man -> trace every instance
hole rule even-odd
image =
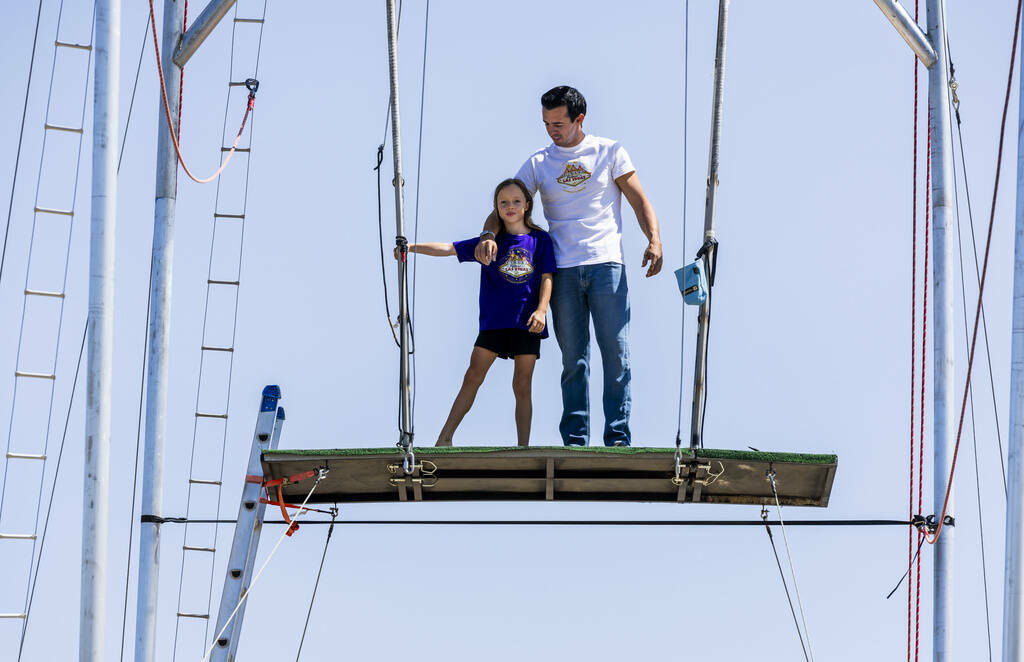
[[[626,150],[616,141],[584,134],[582,126],[586,111],[586,99],[574,88],[560,85],[541,96],[543,122],[553,144],[532,154],[515,176],[524,182],[532,195],[539,190],[554,247],[557,267],[551,304],[555,333],[562,354],[563,368],[561,379],[563,412],[559,428],[565,446],[589,444],[589,353],[591,316],[601,356],[604,376],[603,405],[605,420],[603,439],[606,446],[630,446],[630,373],[628,343],[629,307],[627,282],[622,255],[621,192],[633,208],[641,230],[650,242],[642,256],[647,278],[658,274],[663,264],[658,222],[653,207],[645,195]],[[493,234],[498,228],[498,220],[493,213],[487,218],[475,258],[488,265],[497,252]]]

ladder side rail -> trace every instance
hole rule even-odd
[[[264,517],[267,504],[260,502],[257,506],[257,515],[249,545],[242,581],[242,593],[249,591],[256,561],[256,557],[263,527]],[[231,635],[229,646],[228,662],[233,662],[236,658],[245,611],[249,601],[247,600],[241,606],[231,626]],[[278,407],[276,422],[270,445],[270,451],[278,448],[285,418],[285,413],[283,407]]]
[[[231,628],[220,634],[240,601],[245,567],[249,554],[249,548],[257,520],[260,495],[262,488],[262,474],[261,453],[269,448],[277,421],[277,404],[281,396],[279,387],[270,385],[264,388],[247,469],[247,478],[243,485],[236,527],[232,542],[214,634],[216,639],[210,658],[211,662],[226,662],[229,649]]]

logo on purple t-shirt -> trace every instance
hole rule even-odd
[[[480,330],[501,329],[529,329],[528,318],[537,308],[539,301],[541,274],[556,272],[556,266],[553,245],[547,232],[534,230],[524,235],[514,235],[503,232],[497,239],[497,257],[490,265],[481,265],[481,274],[479,300],[480,318]],[[460,262],[475,262],[474,253],[479,237],[453,243]],[[545,339],[548,335],[546,328],[539,336]]]

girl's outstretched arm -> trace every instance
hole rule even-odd
[[[446,256],[454,256],[456,253],[453,243],[429,242],[423,242],[421,243],[410,243],[408,247],[409,252],[422,254],[424,255],[441,257]],[[395,259],[400,259],[399,250],[396,246],[393,252]]]

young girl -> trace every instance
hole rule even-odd
[[[533,201],[525,185],[519,179],[506,179],[496,187],[493,198],[495,214],[503,221],[497,236],[497,258],[489,265],[481,265],[479,303],[480,329],[461,388],[436,442],[436,446],[450,446],[456,429],[472,405],[478,390],[495,358],[514,359],[513,390],[516,399],[515,418],[519,446],[528,446],[532,414],[531,385],[535,363],[540,354],[540,340],[547,337],[546,314],[552,290],[553,274],[556,270],[553,246],[549,235],[531,221]],[[480,238],[451,243],[418,243],[409,245],[409,251],[430,256],[457,256],[460,262],[475,262],[474,251]]]

